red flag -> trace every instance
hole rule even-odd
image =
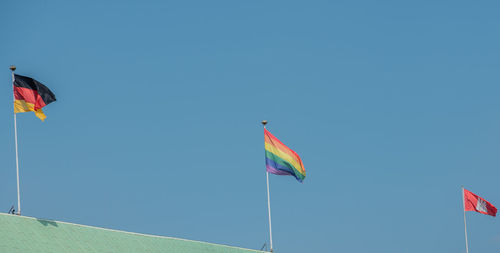
[[[469,191],[465,189],[463,189],[464,199],[464,205],[465,211],[475,211],[484,214],[494,216],[496,216],[497,210],[497,208],[490,203],[484,199]]]

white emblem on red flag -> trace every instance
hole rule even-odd
[[[480,198],[478,198],[476,209],[481,212],[488,213],[487,206],[486,202],[484,201]]]

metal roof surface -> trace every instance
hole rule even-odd
[[[13,253],[114,253],[118,252],[123,253],[215,253],[253,253],[262,251],[241,248],[196,241],[172,238],[160,236],[140,234],[88,226],[68,223],[0,213],[0,251]]]

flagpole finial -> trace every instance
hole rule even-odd
[[[266,126],[267,122],[268,124],[267,120],[264,120],[261,122],[263,126]]]
[[[15,65],[11,65],[10,68],[11,71],[15,71],[16,70],[16,66]]]

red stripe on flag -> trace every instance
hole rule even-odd
[[[28,103],[34,104],[34,109],[37,110],[42,108],[46,105],[42,98],[38,93],[36,90],[29,89],[29,88],[14,86],[14,96],[16,100],[23,100],[27,102]]]

